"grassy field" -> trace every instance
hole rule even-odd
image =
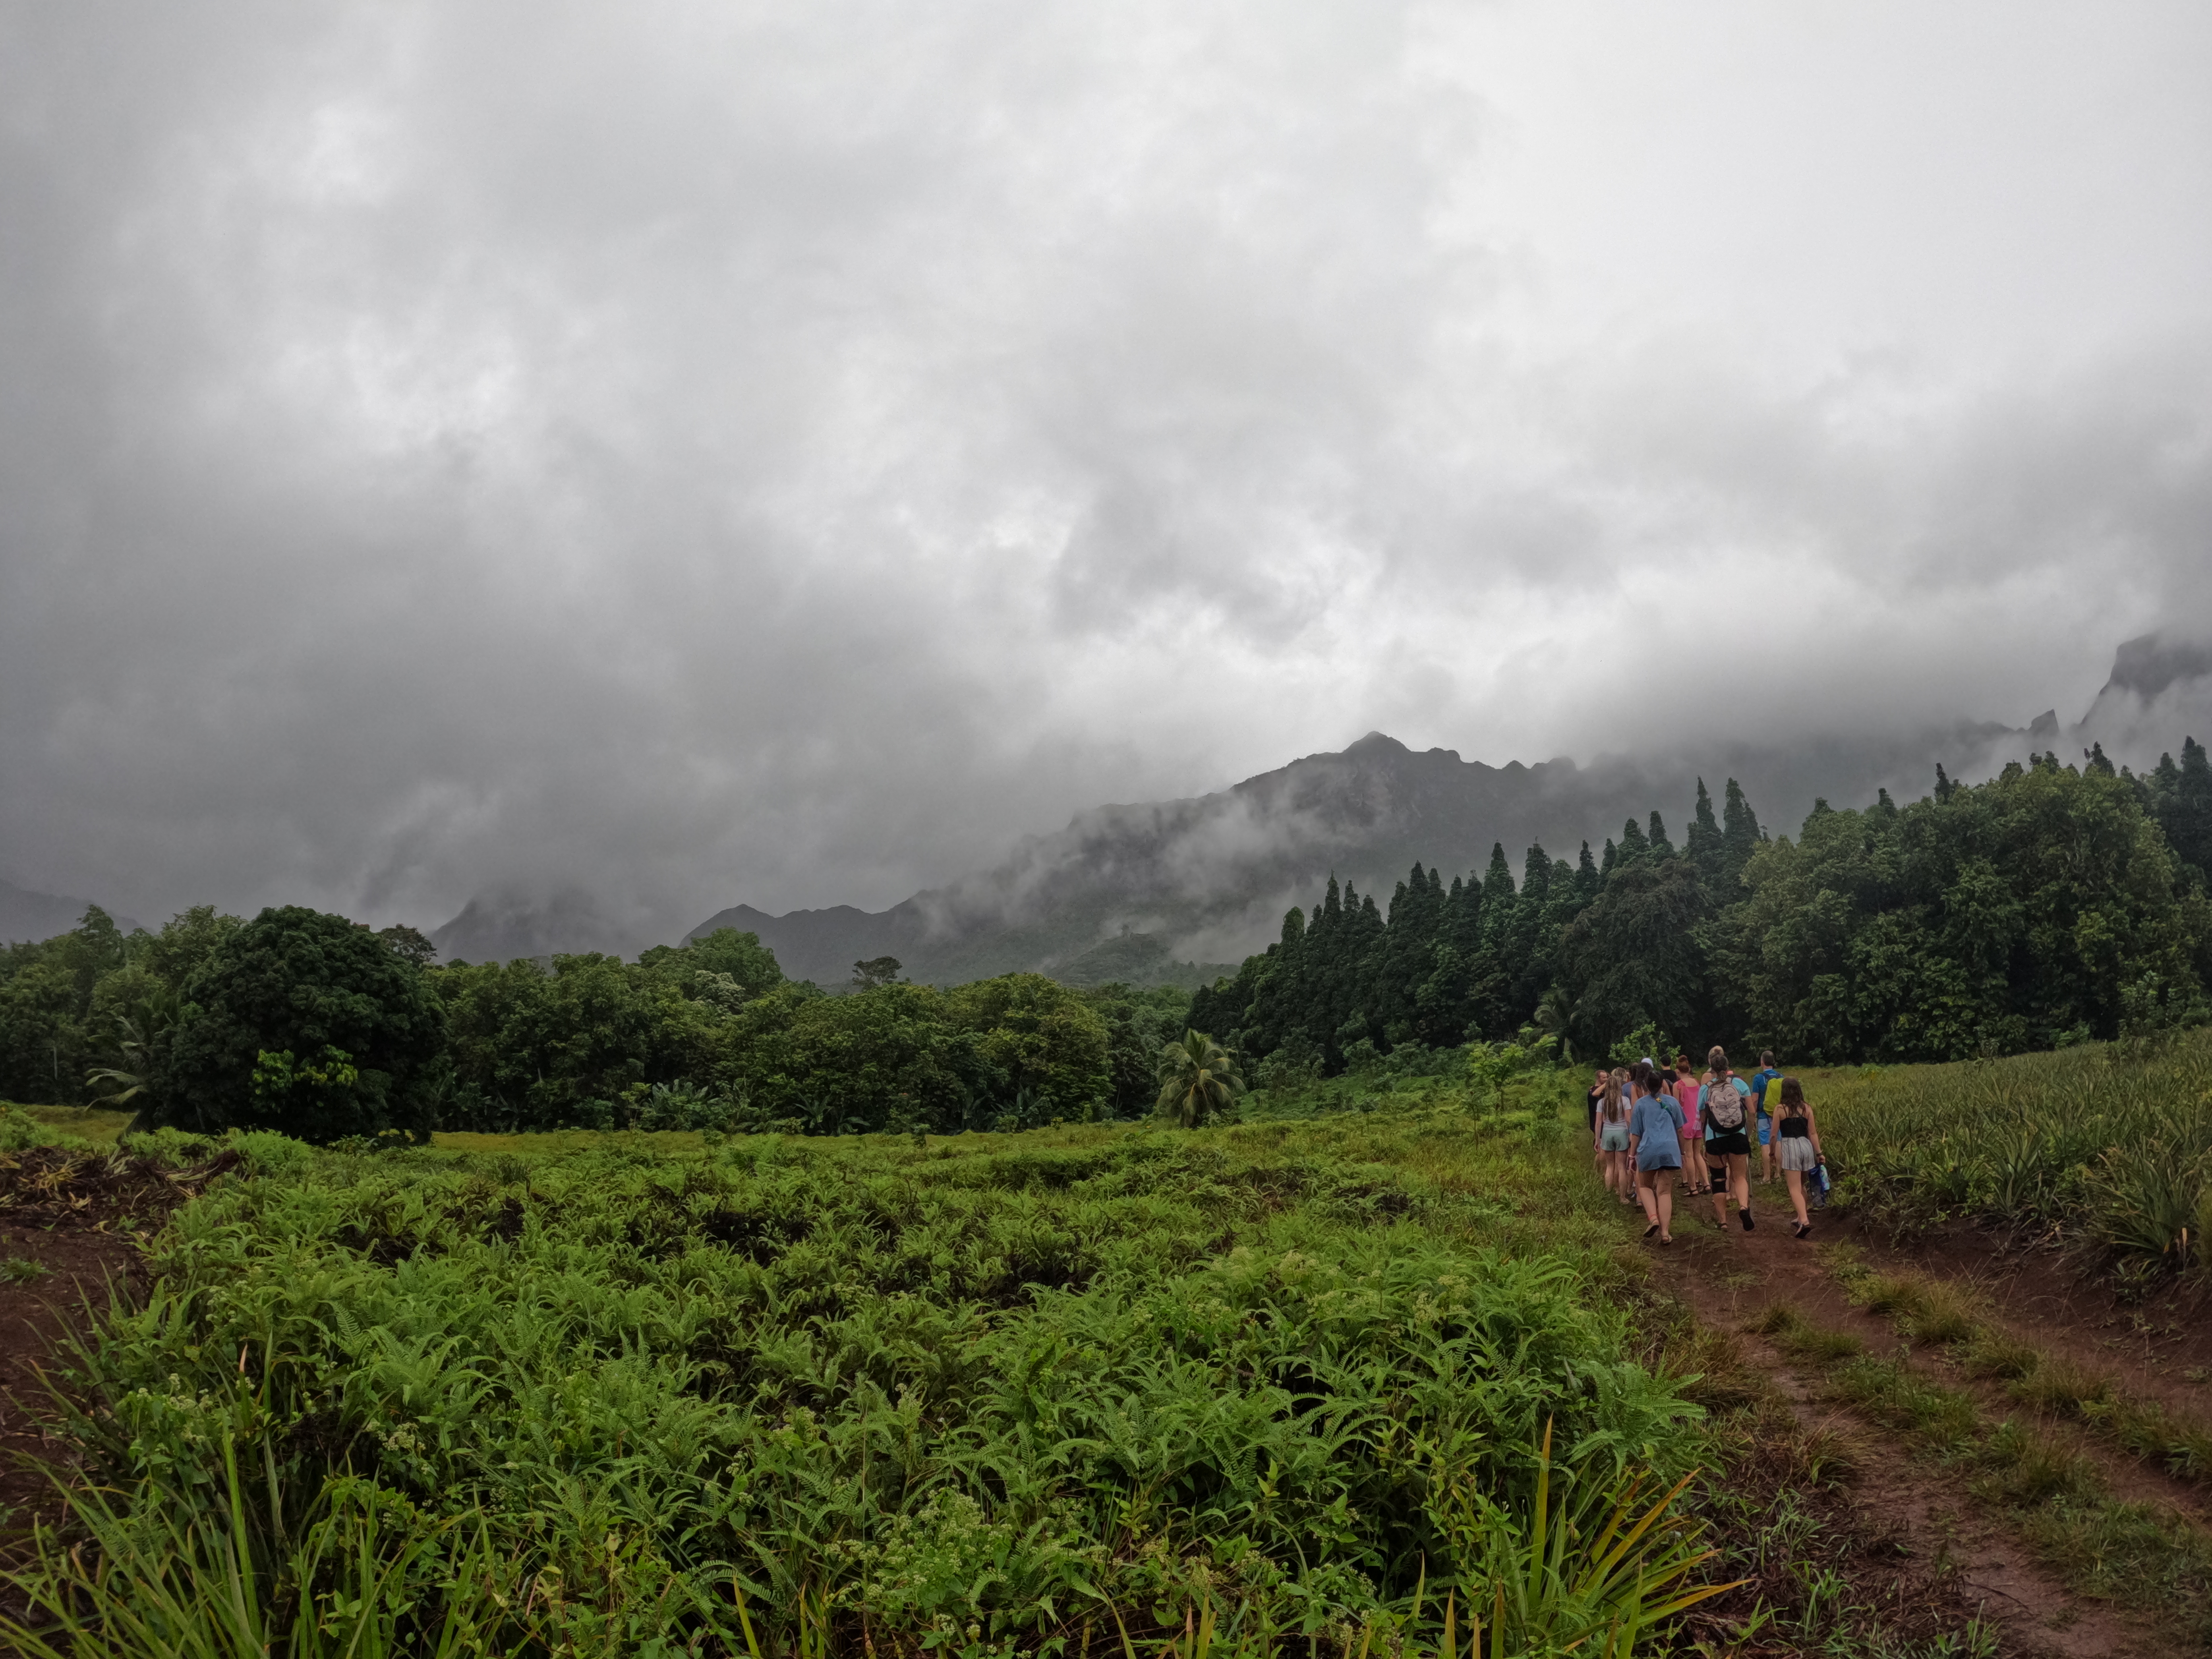
[[[2001,1650],[1972,1617],[1932,1599],[1905,1625],[1881,1598],[1895,1571],[1832,1498],[1851,1460],[1745,1369],[1729,1332],[1698,1328],[1656,1281],[1630,1221],[1592,1177],[1571,1075],[1519,1081],[1501,1110],[1442,1078],[1347,1078],[1252,1102],[1249,1121],[1189,1133],[1125,1124],[959,1137],[732,1138],[685,1133],[441,1135],[430,1148],[319,1152],[271,1135],[234,1137],[244,1166],[212,1183],[147,1245],[151,1289],[85,1343],[64,1385],[87,1470],[71,1553],[58,1540],[18,1581],[46,1601],[48,1653],[1413,1653],[1466,1646],[1471,1601],[1504,1653],[1658,1653],[1719,1627],[1639,1633],[1638,1619],[1689,1588],[1740,1574],[1757,1583],[1715,1607],[1780,1653],[1945,1656]],[[1848,1204],[1903,1237],[1958,1215],[2078,1246],[2093,1273],[2193,1273],[2194,1231],[2159,1242],[2114,1195],[2147,1164],[2198,1201],[2212,1038],[1966,1066],[1807,1074]],[[1994,1342],[1928,1290],[1871,1295],[1923,1344]],[[12,1118],[14,1141],[65,1133],[107,1158],[124,1116],[40,1107]],[[1912,1382],[1838,1347],[1812,1357],[1867,1396],[1845,1401],[1872,1422]],[[2203,1454],[2192,1425],[2137,1413],[2111,1436],[2192,1471]],[[1632,1492],[1632,1521],[1700,1467],[1681,1497],[1608,1565],[1607,1517]],[[131,1147],[185,1166],[219,1150],[168,1133]]]
[[[150,1245],[153,1290],[82,1356],[76,1431],[111,1500],[109,1611],[191,1600],[246,1559],[264,1618],[361,1599],[330,1561],[369,1552],[408,1643],[463,1625],[544,1651],[744,1650],[747,1610],[759,1640],[788,1645],[803,1626],[876,1645],[988,1654],[1044,1645],[1100,1649],[1218,1604],[1255,1627],[1337,1643],[1461,1579],[1488,1581],[1529,1534],[1547,1430],[1558,1485],[1595,1501],[1646,1468],[1680,1474],[1696,1407],[1633,1359],[1619,1214],[1598,1203],[1565,1124],[1480,1121],[1460,1109],[1412,1109],[1184,1133],[1119,1126],[920,1141],[628,1135],[453,1139],[434,1148],[349,1156],[246,1135],[249,1177],[218,1182]],[[167,1137],[177,1161],[206,1150]]]

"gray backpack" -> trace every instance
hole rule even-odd
[[[1731,1133],[1744,1127],[1747,1119],[1744,1094],[1731,1077],[1717,1081],[1708,1091],[1705,1108],[1705,1119],[1722,1130]]]

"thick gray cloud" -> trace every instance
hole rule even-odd
[[[2087,707],[2123,637],[2212,617],[2212,15],[2192,4],[1906,6],[945,5],[4,4],[0,34],[0,871],[152,916],[202,897],[239,907],[292,898],[428,926],[482,890],[586,888],[643,927],[730,904],[885,903],[1102,800],[1191,793],[1376,727],[1494,760]],[[1758,652],[1759,695],[1703,669],[1702,643]],[[1665,633],[1663,670],[1631,652]]]

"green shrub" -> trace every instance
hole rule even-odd
[[[165,1068],[147,1090],[146,1126],[181,1127],[205,1134],[232,1127],[273,1130],[305,1140],[324,1141],[392,1130],[427,1138],[435,1115],[437,1071],[445,1046],[444,1013],[417,965],[365,928],[339,916],[292,907],[270,909],[222,939],[184,981],[181,1007]]]
[[[1024,1141],[732,1140],[706,1158],[660,1158],[627,1142],[530,1158],[404,1149],[367,1158],[250,1146],[260,1180],[219,1184],[153,1243],[146,1305],[118,1316],[84,1366],[102,1404],[78,1425],[94,1479],[116,1493],[118,1525],[198,1526],[197,1560],[228,1527],[222,1448],[233,1444],[287,1516],[314,1514],[349,1476],[448,1556],[482,1536],[580,1644],[741,1640],[733,1581],[779,1642],[806,1596],[836,1619],[956,1623],[963,1647],[1030,1646],[1109,1605],[1134,1612],[1213,1586],[1289,1630],[1316,1634],[1404,1600],[1423,1576],[1465,1570],[1438,1494],[1477,1496],[1510,1515],[1530,1501],[1528,1455],[1552,1420],[1560,1465],[1601,1486],[1634,1463],[1671,1468],[1695,1408],[1627,1358],[1623,1319],[1587,1293],[1606,1231],[1548,1193],[1585,1172],[1452,1114],[1184,1133],[1091,1130]],[[1489,1196],[1504,1187],[1533,1198],[1524,1218]],[[269,1560],[273,1519],[242,1522]]]

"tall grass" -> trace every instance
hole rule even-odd
[[[407,1651],[433,1651],[464,1582],[527,1613],[532,1643],[569,1652],[727,1651],[820,1642],[986,1656],[1101,1641],[1115,1618],[1148,1644],[1200,1603],[1237,1608],[1283,1637],[1329,1642],[1402,1611],[1424,1583],[1461,1606],[1495,1578],[1501,1533],[1567,1492],[1594,1503],[1637,1467],[1674,1477],[1693,1407],[1629,1358],[1624,1320],[1599,1297],[1616,1236],[1571,1149],[1460,1115],[1414,1113],[1176,1134],[1099,1128],[944,1142],[737,1140],[686,1157],[610,1139],[583,1151],[310,1154],[284,1143],[248,1148],[258,1174],[216,1187],[184,1211],[151,1249],[152,1291],[78,1356],[79,1434],[99,1502],[79,1514],[90,1553],[51,1549],[40,1571],[53,1644],[76,1640],[64,1609],[96,1604],[100,1572],[144,1577],[153,1607],[181,1580],[259,1587],[290,1623],[234,1620],[236,1651],[377,1651],[297,1644],[309,1609],[392,1596],[377,1586],[432,1575]]]
[[[1910,1233],[1959,1215],[2100,1253],[2132,1273],[2198,1266],[2212,1216],[2212,1030],[1965,1065],[1893,1068],[1819,1077],[1811,1085],[1827,1145],[1842,1172],[1841,1197],[1894,1233]]]

